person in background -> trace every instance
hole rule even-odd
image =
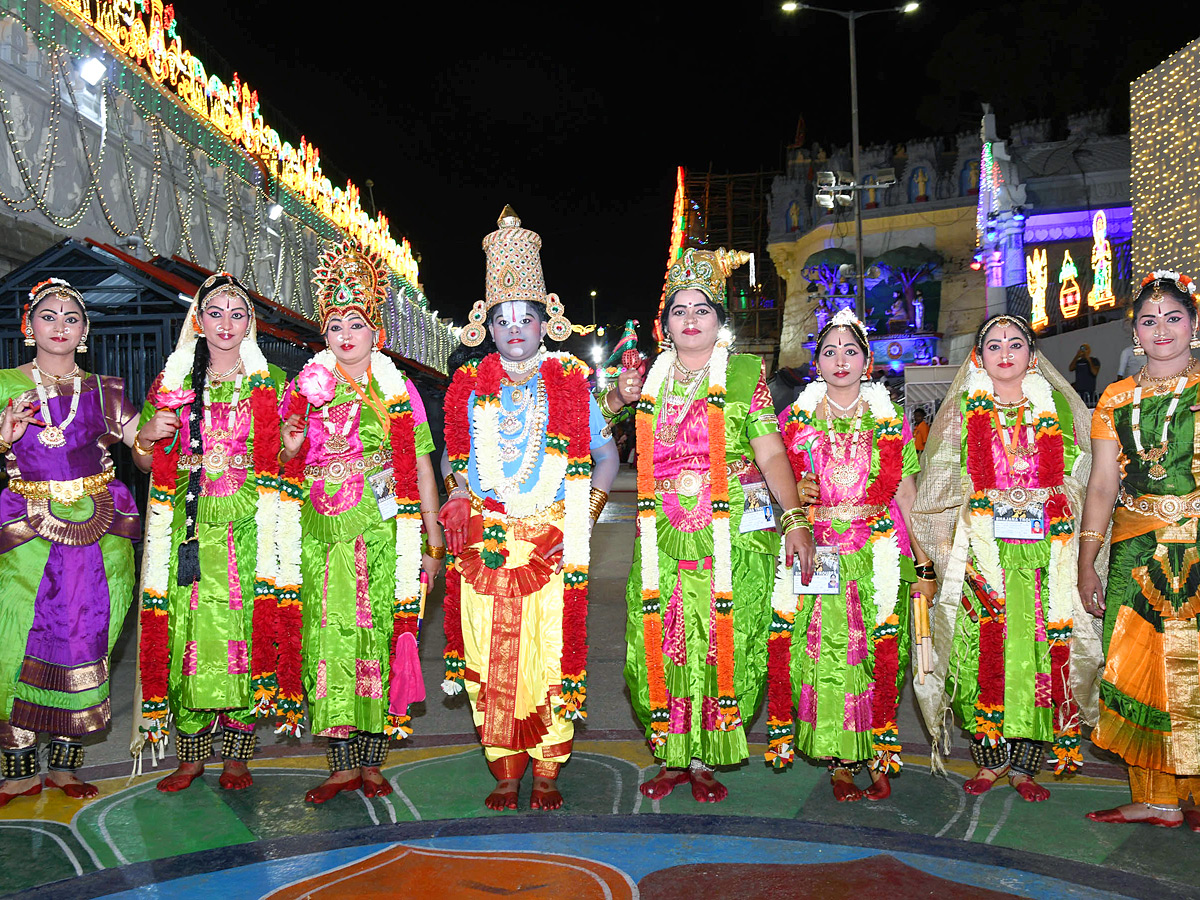
[[[927,415],[924,408],[919,407],[913,411],[913,438],[915,447],[918,453],[923,451],[928,440],[930,430],[930,426],[927,420]]]

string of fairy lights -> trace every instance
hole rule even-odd
[[[1194,127],[1200,110],[1200,40],[1198,38],[1131,83],[1131,187],[1134,221],[1133,262],[1135,273],[1165,267],[1192,273],[1200,271],[1200,144]]]
[[[41,215],[56,228],[66,231],[86,227],[85,218],[95,205],[112,233],[122,239],[140,238],[151,255],[185,257],[208,269],[234,272],[256,291],[305,317],[312,317],[313,303],[309,276],[322,240],[337,239],[311,230],[311,212],[301,217],[286,209],[272,219],[268,213],[271,197],[210,149],[191,141],[123,87],[128,77],[106,79],[99,90],[99,123],[86,122],[76,80],[75,55],[59,41],[25,27],[25,54],[45,63],[30,66],[37,89],[47,92],[44,124],[38,118],[21,79],[5,77],[5,69],[19,65],[0,62],[0,121],[12,166],[0,157],[0,174],[6,168],[16,171],[12,194],[0,177],[0,199],[12,212]],[[388,349],[441,372],[457,338],[426,307],[424,294],[394,274],[391,280],[394,301],[389,310]],[[20,29],[26,24],[0,9],[0,21]],[[132,134],[139,118],[146,136]]]

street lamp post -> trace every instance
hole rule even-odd
[[[919,8],[919,2],[908,2],[899,6],[862,11],[847,11],[818,7],[803,3],[785,2],[780,8],[788,13],[806,10],[835,14],[848,22],[849,40],[852,142],[852,164],[855,186],[861,184],[856,52],[856,21],[868,15],[889,12],[910,13]],[[861,191],[855,189],[853,203],[855,219],[856,243],[856,304],[858,317],[865,322],[866,318],[864,276],[864,258],[862,232]]]

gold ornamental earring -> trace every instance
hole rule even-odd
[[[1139,337],[1135,330],[1133,334],[1133,354],[1136,356],[1145,356],[1145,351],[1141,344]]]
[[[1191,349],[1200,349],[1200,333],[1195,328],[1189,345]]]

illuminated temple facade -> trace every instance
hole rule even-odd
[[[1110,134],[1106,110],[1073,115],[1064,124],[1041,120],[1012,125],[1001,141],[993,112],[985,110],[978,133],[862,149],[863,185],[879,182],[880,170],[894,169],[895,186],[864,191],[863,232],[867,314],[877,366],[908,383],[908,405],[928,406],[942,395],[951,370],[967,356],[976,329],[985,316],[1006,311],[1030,317],[1045,354],[1066,373],[1083,342],[1103,363],[1096,392],[1115,377],[1117,360],[1129,337],[1126,323],[1132,277],[1130,163],[1130,137]],[[810,361],[813,337],[828,310],[853,304],[855,233],[852,206],[828,212],[817,203],[817,172],[850,169],[849,148],[828,153],[815,146],[791,147],[787,172],[776,178],[771,190],[769,253],[787,284],[778,366],[802,367]],[[920,318],[915,317],[910,298],[920,291]],[[916,277],[905,298],[901,275]]]
[[[382,255],[392,274],[387,349],[430,373],[443,372],[455,333],[428,305],[410,243],[392,233],[386,216],[365,211],[355,184],[334,185],[323,172],[319,149],[299,134],[280,134],[264,116],[257,92],[229,72],[208,70],[224,64],[196,58],[178,37],[174,6],[155,0],[115,2],[110,0],[0,0],[0,106],[4,135],[0,145],[0,215],[7,220],[0,232],[0,275],[13,271],[69,237],[111,248],[147,265],[181,260],[203,272],[232,271],[301,331],[314,323],[310,275],[323,243],[354,235]],[[4,338],[15,337],[15,323],[3,321]]]

